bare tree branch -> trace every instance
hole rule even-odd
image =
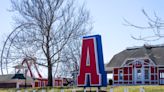
[[[18,17],[15,18],[16,23],[15,23],[17,27],[9,35],[5,41],[1,55],[1,71],[3,75],[3,65],[5,62],[7,68],[9,64],[20,61],[22,59],[20,58],[31,57],[36,57],[38,61],[36,61],[36,64],[47,67],[48,69],[48,85],[52,87],[52,67],[59,62],[72,62],[72,61],[77,63],[79,59],[76,55],[74,57],[73,55],[75,51],[74,50],[70,48],[75,41],[80,42],[79,38],[89,33],[91,29],[91,25],[89,13],[85,8],[84,6],[80,7],[77,7],[74,2],[76,2],[73,0],[11,0],[12,6],[12,11],[15,12]],[[63,56],[66,52],[66,48],[70,53],[67,53],[68,56]],[[14,58],[14,61],[10,60]],[[79,49],[79,47],[75,48]],[[79,50],[77,51],[80,52]],[[74,51],[72,52],[69,51]]]
[[[137,37],[131,36],[132,38],[136,40],[151,41],[156,41],[162,39],[160,38],[164,38],[164,33],[161,31],[164,30],[164,21],[160,19],[162,18],[158,17],[156,13],[154,13],[154,18],[150,17],[144,9],[142,9],[142,13],[143,13],[147,20],[147,26],[139,26],[128,21],[129,20],[123,19],[125,23],[125,24],[123,25],[128,26],[141,30],[150,32],[151,30],[153,33],[154,34],[147,36],[139,35],[141,36]]]

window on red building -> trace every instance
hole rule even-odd
[[[145,79],[149,79],[149,70],[147,69],[145,69]]]
[[[139,79],[140,81],[142,74],[141,73],[141,69],[137,69],[137,79]]]
[[[160,74],[160,78],[164,78],[164,72],[161,72]]]
[[[121,70],[119,70],[119,80],[123,80],[123,71]]]

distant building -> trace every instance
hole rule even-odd
[[[34,82],[32,78],[27,76],[25,80],[25,77],[22,75],[24,74],[9,74],[5,75],[0,75],[0,88],[19,88],[26,87],[30,87],[34,86]]]
[[[140,84],[147,85],[155,85],[159,84],[160,85],[164,84],[164,46],[159,46],[145,45],[141,47],[128,48],[125,50],[115,55],[114,56],[111,60],[106,66],[106,69],[108,73],[112,73],[113,75],[113,84],[116,85],[137,85],[135,84],[142,85]]]
[[[5,75],[0,75],[0,88],[18,88],[33,87],[46,87],[48,83],[48,79],[46,78],[38,79],[40,78],[35,78],[35,79],[29,76],[26,76],[25,78],[24,74],[7,74]],[[58,87],[67,86],[72,86],[72,79],[70,78],[54,78],[54,86]]]
[[[31,87],[46,87],[48,84],[48,78],[43,78],[41,74],[42,73],[44,73],[44,71],[43,71],[40,73],[36,64],[36,60],[35,58],[31,58],[27,57],[29,58],[24,58],[22,62],[22,64],[19,64],[15,66],[12,67],[15,68],[15,74],[10,74],[0,75],[0,88],[14,88]],[[72,84],[72,78],[60,77],[62,78],[54,78],[53,81],[53,85],[56,86],[62,87],[63,86],[72,86],[73,82]],[[32,72],[35,70],[36,70],[36,72]]]

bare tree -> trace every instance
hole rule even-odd
[[[76,39],[75,41],[75,38],[73,42],[68,42],[70,43],[66,46],[65,47],[62,52],[62,56],[61,54],[62,58],[59,60],[63,62],[61,62],[62,67],[60,67],[62,70],[63,71],[62,74],[59,75],[63,76],[69,76],[71,77],[73,72],[77,72],[79,69],[79,62],[77,61],[80,61],[81,53],[80,54],[81,50],[80,52],[81,48],[80,49],[81,45],[81,41],[80,40],[82,39]]]
[[[143,31],[144,33],[149,32],[147,33],[152,33],[151,35],[147,35],[143,36],[144,35],[139,35],[138,37],[134,36],[131,36],[132,38],[136,40],[151,41],[156,41],[162,38],[164,38],[164,31],[163,33],[164,27],[164,20],[162,20],[159,16],[158,17],[156,13],[154,13],[154,17],[150,17],[144,9],[143,8],[142,12],[146,18],[147,20],[147,26],[137,25],[130,22],[128,20],[124,19],[125,23],[126,26],[130,26],[131,27],[136,28]]]
[[[85,9],[84,5],[80,7],[76,7],[75,0],[11,0],[12,6],[12,11],[14,11],[15,12],[17,17],[14,18],[16,22],[16,28],[8,37],[4,45],[1,56],[1,65],[2,67],[5,61],[7,68],[8,64],[13,64],[15,60],[17,63],[19,59],[23,57],[37,57],[38,59],[37,64],[45,66],[48,68],[48,86],[52,86],[52,68],[55,63],[60,61],[64,52],[64,48],[69,45],[70,44],[69,43],[74,42],[74,39],[78,39],[82,36],[87,34],[90,30],[91,27],[90,20],[89,12]],[[15,59],[14,61],[12,60],[6,60],[10,58]],[[3,70],[1,66],[1,70],[3,74]],[[6,58],[5,60],[3,59]]]
[[[58,68],[55,72],[55,76],[57,77],[61,77],[69,79],[67,81],[67,85],[71,85],[73,84],[75,85],[77,80],[76,80],[79,69],[79,62],[77,61],[80,61],[81,53],[81,47],[82,43],[81,38],[79,39],[71,39],[74,41],[69,42],[62,51],[60,62],[59,61],[56,65],[58,66]]]

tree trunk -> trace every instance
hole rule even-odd
[[[53,84],[51,83],[53,83],[52,74],[52,70],[51,59],[48,59],[48,86],[51,86],[52,88]]]
[[[50,30],[47,30],[47,34],[46,39],[47,43],[46,44],[47,56],[48,70],[48,86],[52,87],[53,86],[52,83],[53,83],[52,80],[52,65],[50,53],[50,46],[49,48],[50,39],[49,41],[50,35]]]

